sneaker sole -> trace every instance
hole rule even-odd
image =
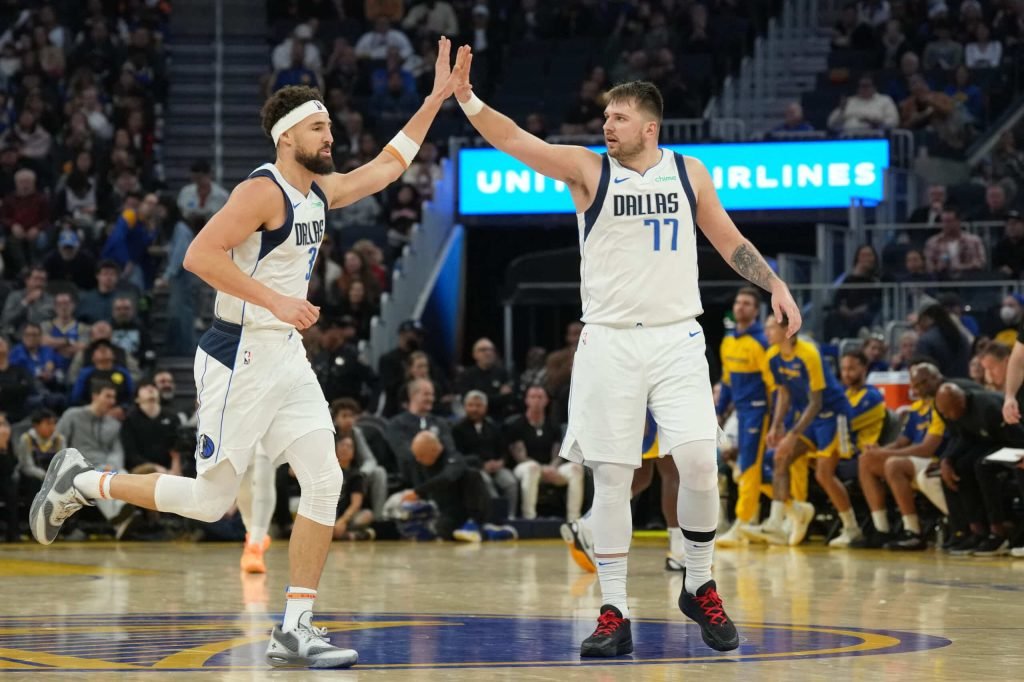
[[[358,655],[354,650],[349,655],[319,658],[296,657],[267,654],[265,658],[268,664],[277,668],[300,668],[323,669],[339,669],[353,667],[358,661]]]
[[[30,507],[29,518],[29,527],[34,538],[38,542],[45,545],[51,544],[56,538],[59,533],[61,526],[54,526],[48,522],[53,510],[53,500],[48,499],[57,486],[61,486],[62,492],[56,494],[61,495],[73,486],[74,477],[83,472],[91,470],[89,466],[79,466],[65,469],[64,464],[69,452],[74,451],[81,456],[79,452],[71,448],[67,448],[57,453],[48,468],[39,492],[34,497]]]
[[[683,563],[679,561],[674,557],[668,556],[665,560],[665,570],[672,572],[681,572],[685,570],[685,567]]]
[[[585,551],[579,539],[569,523],[560,525],[560,534],[568,546],[571,556],[576,564],[583,570],[590,573],[596,573],[596,566]]]
[[[801,544],[806,537],[810,525],[814,519],[815,511],[812,507],[806,514],[801,513],[801,515],[798,519],[794,519],[794,530],[789,534],[788,543],[791,547]],[[796,531],[799,527],[799,532]]]
[[[784,545],[788,544],[788,537],[783,533],[771,533],[762,531],[758,529],[745,529],[743,533],[750,543],[756,544],[760,543],[772,545]]]
[[[704,643],[711,648],[718,651],[730,651],[739,648],[739,639],[738,632],[735,638],[727,641],[722,640],[716,637],[705,628],[698,620],[695,616],[688,612],[687,607],[688,601],[684,599],[684,595],[681,595],[679,601],[679,607],[682,613],[692,620],[696,624],[700,627],[701,633],[701,637]]]
[[[634,648],[631,636],[630,639],[620,643],[614,652],[602,648],[592,647],[587,648],[581,647],[580,656],[589,658],[594,657],[614,657],[633,653]]]

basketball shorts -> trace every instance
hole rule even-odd
[[[841,459],[851,458],[854,453],[849,433],[847,414],[843,412],[822,410],[800,438],[808,446],[809,450],[806,454],[810,457],[830,457],[837,453]],[[791,413],[785,424],[786,428],[790,429],[799,420],[799,413]]]
[[[698,440],[716,440],[718,431],[702,328],[694,318],[674,324],[656,327],[615,328],[587,323],[582,331],[573,363],[569,402],[569,421],[560,454],[565,459],[579,463],[610,462],[640,466],[646,411],[648,407],[658,427],[659,454],[663,456],[679,445]]]
[[[194,366],[198,406],[196,462],[199,473],[227,458],[240,475],[246,470],[259,444],[273,463],[288,446],[300,437],[319,429],[334,430],[327,403],[316,377],[307,359],[300,334],[296,331],[262,329],[254,330],[218,320],[200,339]]]
[[[948,509],[941,479],[938,474],[937,468],[932,467],[939,461],[935,458],[917,457],[908,457],[915,470],[914,485],[918,490],[928,498],[930,502],[938,508],[943,514],[948,515]]]

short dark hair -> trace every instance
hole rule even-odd
[[[743,296],[748,296],[754,299],[756,305],[760,305],[763,300],[759,289],[748,286],[742,286],[737,292],[736,297]]]
[[[952,213],[958,217],[962,217],[962,212],[958,204],[952,202],[948,202],[943,205],[943,211]]]
[[[90,379],[90,396],[94,396],[107,389],[117,391],[116,386],[108,379],[101,377],[94,377]]]
[[[31,424],[35,425],[47,420],[57,418],[56,414],[52,410],[45,408],[41,408],[34,411],[31,415]]]
[[[861,364],[866,367],[869,365],[869,361],[863,351],[858,349],[859,350],[851,350],[847,351],[842,354],[842,358],[850,357],[856,360]]]
[[[211,172],[211,167],[209,162],[205,159],[197,159],[192,164],[189,171],[193,173],[208,174]]]
[[[354,413],[358,415],[362,412],[362,410],[358,402],[351,398],[340,398],[333,401],[330,405],[330,413],[333,419],[341,410],[346,410]]]
[[[99,274],[102,270],[107,269],[113,269],[119,273],[120,273],[120,267],[117,262],[110,259],[104,259],[99,261],[96,267],[96,273]]]
[[[149,379],[144,379],[138,383],[135,388],[135,395],[137,398],[143,388],[150,387],[156,389],[155,383]]]
[[[650,82],[637,80],[619,84],[610,89],[607,94],[608,103],[630,101],[638,108],[652,115],[660,123],[663,118],[664,105],[662,96],[657,86]]]
[[[324,105],[324,100],[319,89],[307,86],[286,86],[273,94],[265,103],[261,111],[262,127],[267,136],[271,138],[271,131],[277,122],[295,108],[310,100],[315,100]]]
[[[982,357],[986,356],[990,356],[999,360],[1004,360],[1010,357],[1011,353],[1011,348],[999,342],[991,342],[981,354]]]
[[[20,329],[20,333],[24,333],[27,329],[31,327],[37,329],[41,331],[42,328],[40,324],[32,321],[27,321],[21,325]]]

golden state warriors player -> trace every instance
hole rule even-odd
[[[754,246],[740,234],[718,200],[709,172],[697,159],[682,156],[657,146],[664,105],[659,90],[649,82],[632,82],[617,86],[608,93],[604,129],[608,152],[602,155],[580,146],[551,145],[519,128],[513,121],[483,104],[474,94],[467,75],[456,83],[456,96],[473,126],[487,141],[539,173],[567,184],[577,212],[581,253],[582,331],[573,363],[568,425],[561,456],[592,467],[595,487],[590,523],[604,604],[594,633],[582,643],[582,656],[616,656],[633,651],[626,591],[626,565],[631,538],[630,491],[634,468],[639,468],[645,409],[648,405],[660,429],[661,452],[670,452],[679,471],[678,516],[685,544],[685,574],[679,604],[684,613],[700,625],[704,642],[721,651],[738,647],[737,631],[725,613],[710,571],[719,511],[716,437],[718,431],[701,327],[695,319],[702,311],[698,287],[696,232],[698,225],[715,247],[743,277],[772,292],[775,314],[789,313],[793,333],[800,327],[799,311],[786,285],[776,277]]]
[[[197,236],[186,255],[185,266],[217,290],[214,326],[201,338],[194,368],[199,401],[196,479],[158,474],[142,476],[95,471],[76,449],[63,450],[53,460],[31,510],[30,525],[37,540],[49,545],[66,519],[83,505],[110,498],[203,521],[217,521],[234,501],[258,443],[272,460],[287,460],[301,485],[300,507],[289,545],[290,575],[283,622],[272,631],[266,659],[273,666],[346,667],[356,663],[357,652],[331,645],[324,630],[312,624],[313,606],[331,538],[343,477],[335,456],[333,426],[325,399],[306,357],[298,331],[314,325],[320,311],[307,301],[308,283],[324,233],[326,210],[345,206],[381,190],[399,178],[412,161],[443,101],[451,94],[455,77],[450,73],[450,41],[440,39],[434,86],[420,109],[377,158],[349,174],[333,173],[331,121],[318,90],[300,86],[284,88],[273,95],[262,108],[263,126],[277,148],[276,162],[262,166],[235,189],[229,200]],[[460,50],[455,71],[468,67],[469,47]]]

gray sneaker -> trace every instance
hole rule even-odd
[[[51,544],[57,536],[63,523],[72,515],[84,506],[93,506],[72,484],[77,474],[94,469],[77,449],[69,448],[59,451],[51,460],[41,487],[32,502],[29,515],[29,527],[34,538],[42,544]]]
[[[352,667],[358,660],[358,653],[354,650],[333,646],[326,638],[326,629],[313,626],[311,622],[312,612],[306,612],[301,616],[298,627],[288,632],[283,632],[279,626],[274,626],[266,653],[266,661],[273,667],[343,668]]]

